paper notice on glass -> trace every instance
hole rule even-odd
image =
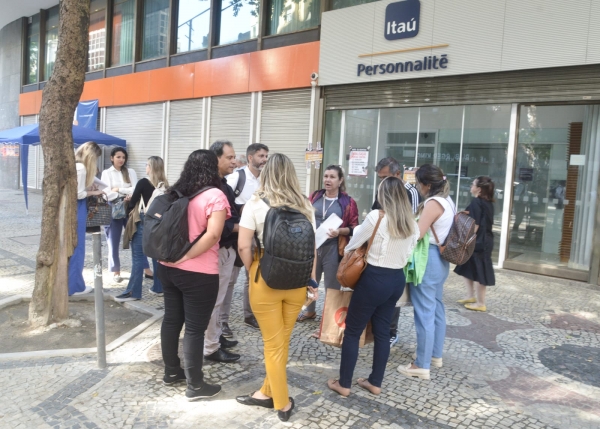
[[[104,190],[104,189],[109,187],[109,185],[102,181],[96,177],[95,176],[93,185],[97,187],[98,190]]]
[[[318,248],[330,238],[327,234],[330,229],[338,229],[343,222],[341,218],[334,213],[332,213],[321,225],[317,230],[315,238],[316,238],[316,247]]]

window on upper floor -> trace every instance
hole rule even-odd
[[[334,10],[359,5],[373,2],[379,0],[331,0],[331,9]]]
[[[169,0],[144,0],[143,14],[142,54],[141,59],[146,60],[166,56],[168,52],[169,10]]]
[[[106,47],[106,10],[107,0],[92,0],[90,6],[89,44],[88,55],[88,71],[100,70],[104,68]]]
[[[135,0],[113,0],[112,44],[111,57],[111,66],[117,66],[133,63],[134,30],[135,22]]]
[[[177,53],[204,49],[208,47],[208,41],[210,22],[210,18],[211,0],[179,0],[177,38]]]
[[[220,31],[218,44],[222,45],[245,41],[258,37],[259,21],[259,0],[222,0],[221,4],[220,19]]]
[[[56,55],[58,44],[58,35],[59,13],[59,6],[56,6],[46,11],[45,55],[45,59],[44,80],[49,80],[53,71],[56,59]]]
[[[39,52],[40,36],[40,15],[38,14],[29,18],[27,29],[27,39],[26,68],[27,73],[26,78],[26,84],[38,83]]]
[[[303,30],[319,26],[320,20],[320,0],[269,0],[269,15],[268,34],[272,35],[289,33]]]

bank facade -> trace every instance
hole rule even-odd
[[[470,182],[479,175],[490,175],[496,183],[494,260],[501,267],[599,284],[600,250],[598,216],[600,77],[600,0],[451,0],[364,1],[360,0],[266,0],[254,3],[211,0],[202,8],[190,0],[93,0],[88,69],[82,100],[100,100],[99,130],[127,139],[132,167],[141,175],[147,156],[160,154],[166,161],[169,180],[174,180],[191,149],[205,148],[217,138],[230,138],[239,153],[251,142],[259,141],[293,158],[305,192],[318,188],[322,171],[305,167],[304,154],[308,143],[323,142],[325,164],[342,164],[347,171],[360,165],[349,159],[360,152],[365,167],[348,177],[349,192],[358,202],[361,221],[371,205],[377,183],[374,167],[383,156],[393,156],[408,167],[434,162],[443,168],[452,186],[452,196],[460,209],[468,205]],[[20,21],[23,61],[18,98],[17,126],[37,121],[43,86],[52,66],[54,11],[47,8]],[[43,158],[40,150],[30,151],[29,186],[41,188]]]

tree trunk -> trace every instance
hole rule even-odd
[[[61,0],[60,5],[58,45],[54,70],[43,91],[39,130],[44,159],[43,202],[41,239],[36,261],[35,285],[29,311],[29,320],[34,325],[45,325],[68,318],[68,261],[77,243],[77,185],[72,133],[73,116],[83,89],[87,60],[90,0]]]

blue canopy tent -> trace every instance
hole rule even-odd
[[[20,144],[20,153],[21,171],[26,207],[28,209],[27,178],[29,145],[36,145],[40,144],[39,129],[39,124],[33,124],[19,127],[3,131],[0,131],[0,143],[9,144]],[[122,139],[84,127],[73,125],[73,129],[72,133],[74,145],[80,145],[86,142],[93,141],[100,145],[126,147],[126,141]]]

